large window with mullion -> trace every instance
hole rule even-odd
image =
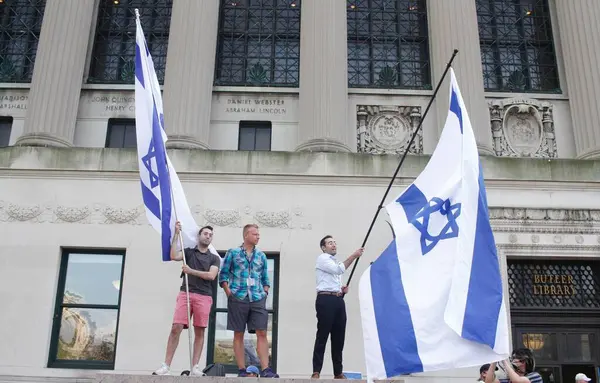
[[[233,332],[227,329],[227,298],[223,290],[218,285],[218,281],[214,281],[213,305],[209,323],[207,349],[207,364],[214,363],[224,364],[226,373],[237,373],[238,369],[233,350]],[[267,337],[269,343],[270,365],[276,372],[277,364],[277,346],[279,271],[279,254],[267,253],[268,264],[268,272],[271,286],[267,301],[267,307],[269,318]],[[254,365],[260,368],[260,364],[256,348],[256,334],[250,334],[246,329],[244,349],[246,358],[245,366]],[[223,251],[221,257],[226,256]]]
[[[48,363],[48,367],[57,368],[96,369],[114,369],[120,308],[125,252],[120,250],[63,249],[60,268]]]

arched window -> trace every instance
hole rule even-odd
[[[300,0],[221,0],[215,75],[215,85],[238,86],[266,86],[299,87],[300,31]]]
[[[485,90],[491,91],[530,92],[560,92],[559,82],[555,51],[553,41],[550,12],[547,0],[476,0]]]
[[[96,32],[88,83],[133,84],[135,72],[135,49],[136,27],[134,9],[138,8],[143,28],[159,82],[163,83],[164,79],[172,6],[172,0],[101,0],[96,28]]]
[[[348,52],[348,87],[379,88],[431,89],[426,0],[347,0]]]
[[[12,0],[0,2],[0,82],[30,82],[32,76],[46,0]]]

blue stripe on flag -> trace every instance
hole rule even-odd
[[[418,353],[417,344],[410,311],[401,279],[401,273],[397,253],[395,240],[393,240],[387,248],[375,262],[370,266],[370,277],[375,318],[383,360],[387,376],[392,377],[402,374],[423,371],[423,366]]]
[[[406,190],[396,201],[401,204],[405,212],[408,221],[411,222],[417,213],[427,204],[427,200],[423,193],[412,183]]]
[[[160,202],[148,187],[141,181],[142,193],[144,204],[149,211],[155,216],[159,219],[161,218],[160,211]]]
[[[155,100],[153,106],[152,137],[156,153],[156,158],[157,170],[160,182],[161,206],[161,239],[163,254],[163,260],[166,261],[170,260],[171,234],[171,227],[170,229],[171,219],[172,202],[171,193],[171,184],[167,164],[165,144],[162,139],[161,132],[162,129],[159,122]]]
[[[473,258],[462,332],[462,337],[494,348],[503,292],[500,271],[495,242],[489,219],[487,200],[482,167],[479,163],[479,196]]]
[[[135,68],[135,75],[138,80],[143,88],[145,88],[145,84],[143,74],[143,69],[141,59],[141,54],[139,45],[136,42]]]
[[[450,106],[450,112],[453,112],[458,118],[460,127],[461,135],[463,132],[463,124],[462,111],[459,103],[458,96],[454,88],[452,88]]]

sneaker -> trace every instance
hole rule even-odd
[[[247,377],[248,375],[246,371],[246,369],[239,369],[238,376],[239,377]]]
[[[342,372],[342,374],[334,376],[334,379],[347,379],[347,378]]]
[[[170,367],[165,363],[163,363],[161,367],[152,373],[152,375],[170,375]]]
[[[274,373],[270,367],[268,367],[261,372],[260,377],[267,378],[279,378],[279,375],[275,373]]]
[[[320,374],[319,372],[315,372],[311,375],[311,379],[320,379]]]
[[[199,365],[197,364],[198,365],[194,365],[191,372],[191,376],[203,376],[205,375]]]

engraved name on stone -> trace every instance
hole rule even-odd
[[[260,114],[283,115],[287,114],[287,110],[285,100],[277,99],[257,99],[235,98],[228,98],[226,101],[225,113],[253,113]]]
[[[100,95],[96,95],[90,98],[90,104],[98,104],[102,105],[103,111],[108,112],[135,112],[135,96],[116,96]]]
[[[19,110],[27,110],[28,99],[28,95],[18,94],[0,94],[0,110],[8,112],[8,111]]]

